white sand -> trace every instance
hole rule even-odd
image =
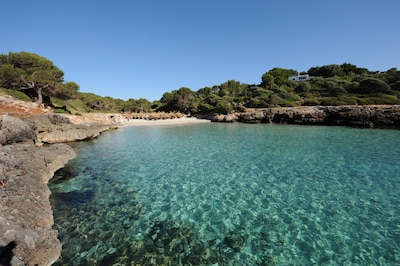
[[[210,120],[193,118],[194,117],[181,117],[183,118],[168,119],[162,120],[164,119],[154,120],[136,119],[132,119],[128,120],[124,119],[122,123],[119,123],[119,126],[141,126],[162,125],[176,125],[193,124],[208,123],[212,122]]]

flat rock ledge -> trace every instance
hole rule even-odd
[[[75,152],[68,144],[56,142],[67,142],[93,138],[97,136],[102,132],[111,128],[112,126],[99,123],[80,125],[72,124],[66,117],[51,114],[27,117],[21,119],[6,115],[0,115],[0,265],[18,266],[23,265],[51,265],[61,256],[61,244],[58,238],[58,232],[52,228],[54,222],[53,215],[49,199],[51,193],[47,185],[48,181],[58,169],[62,168],[68,161],[76,156]]]
[[[298,124],[299,125],[330,125],[358,127],[377,128],[393,128],[400,129],[400,105],[369,105],[367,106],[315,106],[287,107],[271,108],[253,109],[246,112],[227,114],[229,115],[218,115],[211,118],[212,122],[233,122],[256,123]]]
[[[118,127],[114,124],[110,124],[98,122],[92,122],[75,124],[71,122],[69,117],[60,115],[49,115],[45,114],[43,115],[36,115],[21,119],[26,122],[34,128],[37,137],[36,142],[38,144],[61,143],[78,141],[96,138],[98,136],[104,131]]]

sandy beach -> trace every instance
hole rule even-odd
[[[154,120],[138,119],[128,119],[130,120],[124,119],[122,123],[121,121],[118,125],[122,127],[129,126],[142,126],[163,125],[176,125],[193,124],[208,123],[212,122],[210,120],[194,118],[195,117],[181,117],[183,118],[165,119]]]

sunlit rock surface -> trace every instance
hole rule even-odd
[[[215,122],[234,122],[257,123],[279,123],[288,124],[311,125],[331,125],[350,126],[376,128],[400,128],[400,105],[372,105],[370,106],[309,106],[289,107],[250,109],[246,112],[227,114],[229,115],[220,115],[212,117],[211,120]]]
[[[95,138],[101,134],[101,132],[105,131],[113,127],[113,124],[95,123],[77,124],[71,123],[70,119],[66,116],[56,115],[52,115],[37,115],[25,118],[24,117],[24,121],[34,126],[36,130],[37,138],[37,143],[57,143],[78,141],[83,140]]]

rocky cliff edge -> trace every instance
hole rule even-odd
[[[100,123],[73,124],[67,117],[51,114],[18,117],[7,115],[0,115],[0,265],[51,265],[58,259],[61,253],[61,244],[59,240],[57,231],[52,229],[53,223],[53,215],[49,199],[50,193],[47,183],[56,171],[64,166],[68,161],[76,156],[74,150],[68,145],[60,142],[67,142],[93,138],[97,136],[103,131],[110,129],[112,125]],[[42,145],[48,143],[57,143],[49,145]]]

